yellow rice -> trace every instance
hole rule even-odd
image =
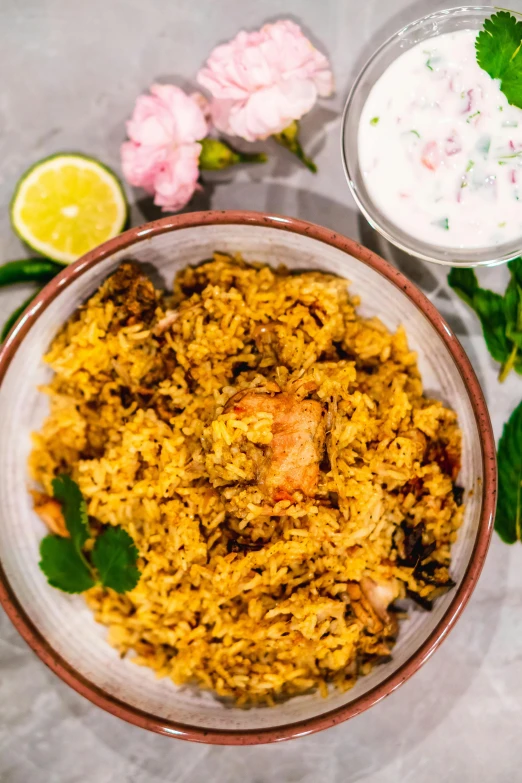
[[[463,516],[453,484],[460,454],[460,436],[454,412],[424,395],[414,353],[410,351],[402,328],[392,335],[378,318],[361,319],[344,280],[317,272],[296,275],[216,254],[214,260],[179,273],[172,294],[159,292],[146,318],[121,319],[123,304],[111,295],[110,280],[63,326],[45,358],[55,374],[48,388],[51,412],[34,441],[30,474],[50,493],[52,477],[66,470],[79,484],[92,518],[102,525],[122,525],[132,536],[139,551],[140,583],[125,596],[97,587],[85,594],[97,620],[108,627],[109,641],[123,654],[180,684],[196,684],[240,705],[267,703],[318,688],[325,694],[329,682],[346,689],[391,651],[397,630],[392,611],[382,622],[357,596],[361,580],[396,583],[399,600],[408,592],[424,602],[438,594],[433,582],[417,570],[431,563],[441,581],[447,581],[451,547]],[[271,440],[271,416],[263,413],[241,420],[223,408],[236,390],[261,386],[269,380],[292,390],[313,380],[311,397],[320,401],[328,412],[329,461],[322,463],[316,497],[279,501],[271,514],[256,481],[248,449],[265,447]],[[404,538],[422,530],[424,566],[406,562]],[[174,309],[173,322],[159,335],[158,324]],[[237,541],[262,542],[259,548],[235,547]]]

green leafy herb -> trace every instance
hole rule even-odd
[[[71,539],[48,534],[41,542],[40,549],[41,559],[39,565],[50,585],[67,593],[80,593],[93,587],[95,583],[89,567],[79,555]]]
[[[67,474],[62,474],[52,481],[53,495],[62,505],[62,509],[67,529],[71,535],[71,539],[78,552],[82,552],[80,551],[90,536],[86,504],[78,486]]]
[[[522,258],[509,262],[508,266],[511,274],[511,278],[505,294],[505,305],[507,325],[507,335],[519,351],[522,357]]]
[[[484,28],[477,37],[476,44],[477,63],[484,70],[493,78],[501,81],[500,88],[510,104],[522,108],[522,23],[507,11],[499,11],[484,21]]]
[[[473,297],[479,286],[475,273],[472,269],[464,268],[452,268],[448,276],[448,282],[450,286],[460,297],[467,304],[473,308]]]
[[[502,540],[507,543],[513,543],[521,538],[522,512],[522,403],[520,403],[504,426],[503,433],[498,446],[498,502],[495,523],[495,528]]]
[[[92,561],[98,572],[101,583],[105,586],[113,589],[117,592],[122,593],[133,589],[139,581],[140,573],[135,564],[138,556],[138,551],[131,536],[123,529],[115,527],[110,527],[97,539],[92,554]]]
[[[377,115],[370,120],[370,125],[374,126],[378,124],[380,118]]]
[[[413,129],[409,131],[411,132],[410,133],[414,135],[418,138],[420,139],[421,137],[418,131],[417,131]]]
[[[448,282],[451,288],[473,309],[480,319],[486,344],[491,355],[497,362],[501,363],[500,380],[504,379],[511,368],[509,364],[513,348],[507,336],[507,323],[504,297],[496,293],[480,287],[474,271],[466,268],[453,268],[448,276]]]
[[[52,481],[54,496],[61,504],[66,527],[71,538],[49,535],[42,540],[40,548],[41,559],[39,565],[52,586],[68,593],[80,593],[98,584],[121,593],[131,590],[136,586],[141,575],[136,566],[138,551],[130,535],[118,526],[109,527],[97,537],[91,555],[92,565],[83,547],[91,536],[88,523],[87,507],[77,484],[68,476],[63,474]]]

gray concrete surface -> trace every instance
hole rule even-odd
[[[394,262],[431,297],[462,339],[487,394],[497,437],[503,422],[522,396],[522,379],[513,376],[500,388],[474,316],[447,290],[444,271],[395,253],[359,217],[344,180],[339,149],[340,111],[355,73],[371,50],[402,24],[448,3],[400,0],[48,0],[0,0],[0,205],[0,262],[19,257],[25,252],[9,226],[8,205],[16,180],[31,162],[59,150],[76,150],[96,156],[117,170],[125,123],[137,95],[158,78],[189,86],[210,48],[239,31],[285,15],[297,19],[332,60],[338,93],[303,122],[303,140],[320,165],[316,178],[276,148],[270,164],[262,169],[236,171],[216,176],[201,206],[268,210],[307,218],[363,240]],[[115,719],[76,695],[42,665],[0,612],[0,782],[7,783],[159,783],[164,781],[200,783],[345,783],[364,780],[368,783],[514,781],[522,779],[520,732],[522,721],[522,546],[508,548],[495,537],[481,581],[459,625],[426,666],[394,695],[353,721],[317,735],[275,746],[236,749],[193,745],[149,734]],[[28,295],[29,289],[21,286],[0,292],[0,321]],[[134,225],[156,215],[138,193],[129,192]],[[486,285],[502,289],[507,272],[497,269],[481,273]],[[521,0],[512,3],[522,11]]]

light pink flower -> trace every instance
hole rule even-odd
[[[281,20],[273,24],[267,24],[259,31],[249,33],[242,31],[230,42],[215,48],[208,59],[206,66],[198,74],[198,82],[210,91],[214,99],[211,105],[212,120],[217,129],[228,134],[239,136],[249,141],[266,138],[282,131],[293,121],[299,119],[311,109],[319,96],[326,97],[333,92],[333,76],[327,58],[315,48],[303,34],[299,26],[293,22]]]
[[[150,89],[151,94],[138,97],[132,117],[127,123],[127,132],[130,140],[122,144],[121,151],[122,165],[124,176],[131,185],[142,188],[155,197],[153,202],[167,211],[176,211],[185,206],[198,186],[200,145],[198,141],[204,138],[209,131],[200,97],[187,96],[180,88],[173,85],[153,85]]]

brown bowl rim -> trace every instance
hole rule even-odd
[[[350,703],[314,717],[286,725],[257,730],[219,730],[199,728],[160,718],[123,702],[92,683],[57,654],[26,614],[11,588],[0,558],[0,603],[20,634],[42,661],[69,686],[98,706],[136,726],[165,735],[186,740],[211,744],[246,745],[274,742],[304,736],[333,726],[359,714],[392,693],[427,661],[455,624],[471,595],[483,566],[492,533],[496,503],[497,484],[495,443],[487,408],[479,382],[468,358],[455,335],[434,306],[416,286],[387,261],[355,241],[331,230],[296,218],[258,212],[236,211],[206,211],[167,217],[129,230],[91,251],[59,273],[38,295],[23,313],[0,350],[0,385],[14,355],[28,331],[54,298],[74,280],[105,258],[146,238],[185,228],[214,224],[224,225],[243,224],[268,227],[308,236],[342,251],[374,269],[408,296],[429,320],[442,339],[453,358],[468,392],[480,435],[483,470],[482,505],[481,516],[474,546],[467,569],[446,612],[428,638],[402,666],[382,682]]]

